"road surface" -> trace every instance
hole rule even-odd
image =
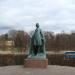
[[[61,66],[49,65],[47,69],[35,69],[29,68],[25,68],[22,66],[10,66],[0,67],[0,75],[75,75],[75,67],[69,67]]]

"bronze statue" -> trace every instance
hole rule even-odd
[[[29,57],[39,57],[39,59],[41,55],[42,58],[45,57],[45,43],[44,36],[40,28],[39,27],[39,23],[36,23],[36,29],[33,35],[30,40],[31,42],[30,41],[30,46]]]

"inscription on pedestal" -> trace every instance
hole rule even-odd
[[[48,63],[48,59],[25,59],[24,62],[24,67],[29,68],[47,68]]]

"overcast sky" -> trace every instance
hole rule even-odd
[[[35,23],[38,22],[39,22],[40,26],[42,29],[43,30],[48,31],[59,32],[64,31],[66,32],[75,31],[75,0],[0,0],[0,33],[3,33],[11,29],[17,29],[24,30],[28,32],[32,30],[34,30],[35,26]]]

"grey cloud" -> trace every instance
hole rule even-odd
[[[4,26],[0,28],[1,29],[11,29],[14,25],[15,29],[22,29],[28,31],[32,30],[33,28],[34,30],[34,26],[36,22],[39,22],[43,30],[50,30],[55,31],[53,32],[59,31],[59,32],[63,30],[67,31],[67,30],[69,31],[73,29],[74,31],[75,27],[75,12],[74,14],[75,10],[74,11],[75,7],[75,2],[72,2],[75,0],[0,0],[0,10],[1,8],[0,15],[0,23],[1,23],[0,25],[2,25]],[[71,29],[71,25],[73,25],[72,27]]]
[[[0,30],[7,30],[14,29],[14,27],[8,26],[0,26]]]

